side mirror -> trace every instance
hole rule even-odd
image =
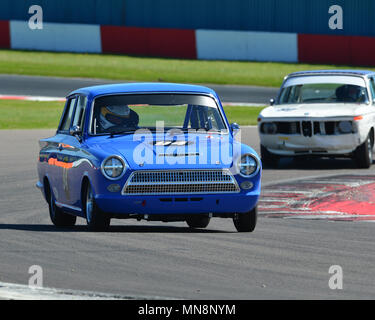
[[[81,128],[79,126],[75,125],[76,126],[71,127],[69,131],[69,134],[73,136],[81,136],[82,132]]]
[[[237,135],[237,134],[240,130],[240,126],[236,123],[232,123],[230,126],[232,132],[234,136]]]
[[[271,98],[273,99],[270,99],[270,106],[273,106],[275,103],[275,99]]]

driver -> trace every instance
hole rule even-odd
[[[357,86],[349,85],[348,88],[347,92],[347,96],[349,100],[349,101],[358,102],[360,98],[361,94],[361,91],[359,87]]]
[[[345,85],[338,88],[337,88],[336,92],[337,100],[343,102],[360,102],[363,98],[363,93],[360,87],[355,85]]]
[[[119,130],[136,129],[138,126],[139,121],[139,117],[137,113],[129,108],[129,105],[115,106],[104,106],[100,108],[99,123],[101,128],[103,132],[107,131],[111,131],[111,129]]]

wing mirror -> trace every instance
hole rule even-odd
[[[271,98],[269,102],[271,107],[272,106],[275,104],[275,99],[272,98],[272,100]]]
[[[236,123],[232,123],[230,126],[233,136],[236,136],[240,130],[240,126]]]
[[[82,131],[80,127],[78,125],[74,125],[76,126],[71,127],[69,131],[69,134],[73,136],[79,137],[79,141],[80,139],[81,134],[82,136]]]

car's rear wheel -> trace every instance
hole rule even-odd
[[[190,228],[206,228],[208,225],[210,221],[210,218],[207,216],[193,216],[195,217],[191,217],[186,220],[187,223]]]
[[[263,164],[269,167],[277,167],[279,159],[279,156],[276,155],[268,151],[267,148],[262,145],[261,146],[261,158],[262,164]]]
[[[110,225],[110,217],[100,210],[96,203],[91,185],[88,182],[85,188],[83,206],[84,211],[88,228],[91,231],[104,231],[108,229]]]
[[[255,228],[257,223],[257,206],[250,211],[246,213],[241,213],[235,214],[234,218],[233,219],[234,225],[238,232],[250,232],[254,231]]]
[[[56,205],[55,198],[52,190],[49,186],[47,197],[48,195],[48,201],[50,218],[53,224],[58,227],[70,227],[75,225],[76,221],[76,216],[71,215],[66,213],[60,208]]]
[[[373,159],[373,146],[374,144],[373,139],[371,134],[370,132],[365,141],[365,142],[358,147],[355,152],[355,159],[358,167],[361,168],[368,168],[372,165]]]

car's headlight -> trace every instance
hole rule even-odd
[[[344,134],[347,133],[352,133],[353,129],[353,126],[351,121],[340,121],[338,125],[340,132]]]
[[[112,180],[116,180],[121,178],[125,172],[126,170],[126,166],[124,161],[121,157],[115,156],[110,156],[103,161],[101,166],[101,170],[104,176],[109,179]]]
[[[261,131],[266,134],[276,134],[277,130],[277,125],[275,123],[271,122],[264,122],[261,127]]]
[[[238,164],[239,168],[239,173],[244,177],[248,178],[254,175],[258,172],[259,168],[259,165],[257,160],[253,155],[249,154],[245,154],[243,155],[242,155],[240,160]]]

